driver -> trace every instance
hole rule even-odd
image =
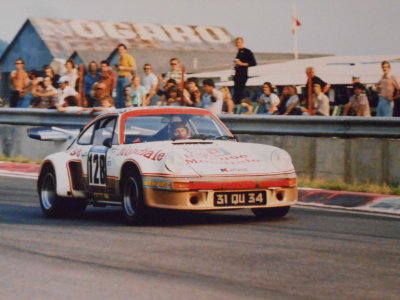
[[[173,139],[176,140],[186,139],[190,138],[189,130],[186,125],[185,123],[181,122],[174,125],[173,130]]]

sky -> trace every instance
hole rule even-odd
[[[0,38],[10,43],[27,18],[48,18],[142,22],[162,24],[209,25],[225,27],[232,35],[244,37],[247,48],[257,52],[293,52],[293,37],[291,33],[293,2],[297,8],[297,19],[302,23],[298,30],[299,53],[322,53],[340,55],[363,55],[400,54],[400,0],[232,0],[198,0],[194,1],[176,0],[66,0],[0,0]]]

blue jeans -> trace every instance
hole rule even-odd
[[[380,96],[379,99],[376,116],[383,117],[392,117],[393,115],[393,101],[390,101],[385,98]]]
[[[24,97],[19,99],[17,106],[17,108],[28,108],[31,103],[32,95],[33,94],[29,93],[24,96]]]
[[[125,106],[125,97],[124,90],[126,86],[130,84],[130,82],[129,77],[118,77],[117,81],[116,90],[115,107],[118,108],[124,108]]]

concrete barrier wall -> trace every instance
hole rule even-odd
[[[339,179],[349,183],[354,182],[368,182],[376,184],[381,184],[385,183],[397,186],[400,185],[400,140],[394,139],[362,138],[345,139],[339,138],[313,137],[285,136],[267,136],[239,135],[240,140],[244,142],[253,142],[272,145],[285,149],[291,154],[296,170],[299,175],[304,175],[316,179]]]
[[[291,136],[238,134],[238,136],[242,142],[252,142],[273,145],[287,150],[291,155],[298,174],[308,176],[312,178],[335,179],[340,179],[346,182],[369,182],[377,184],[387,183],[400,186],[400,139],[358,138],[347,139],[332,137],[313,137]],[[28,138],[26,131],[30,126],[0,125],[0,153],[8,157],[21,156],[34,159],[42,159],[49,154],[65,149],[72,141],[62,142],[39,141]]]

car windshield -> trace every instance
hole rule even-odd
[[[212,117],[207,115],[173,114],[167,114],[163,115],[151,115],[131,117],[125,120],[125,126],[124,130],[125,134],[125,144],[154,141],[159,141],[193,139],[234,139],[228,131],[216,120]]]

